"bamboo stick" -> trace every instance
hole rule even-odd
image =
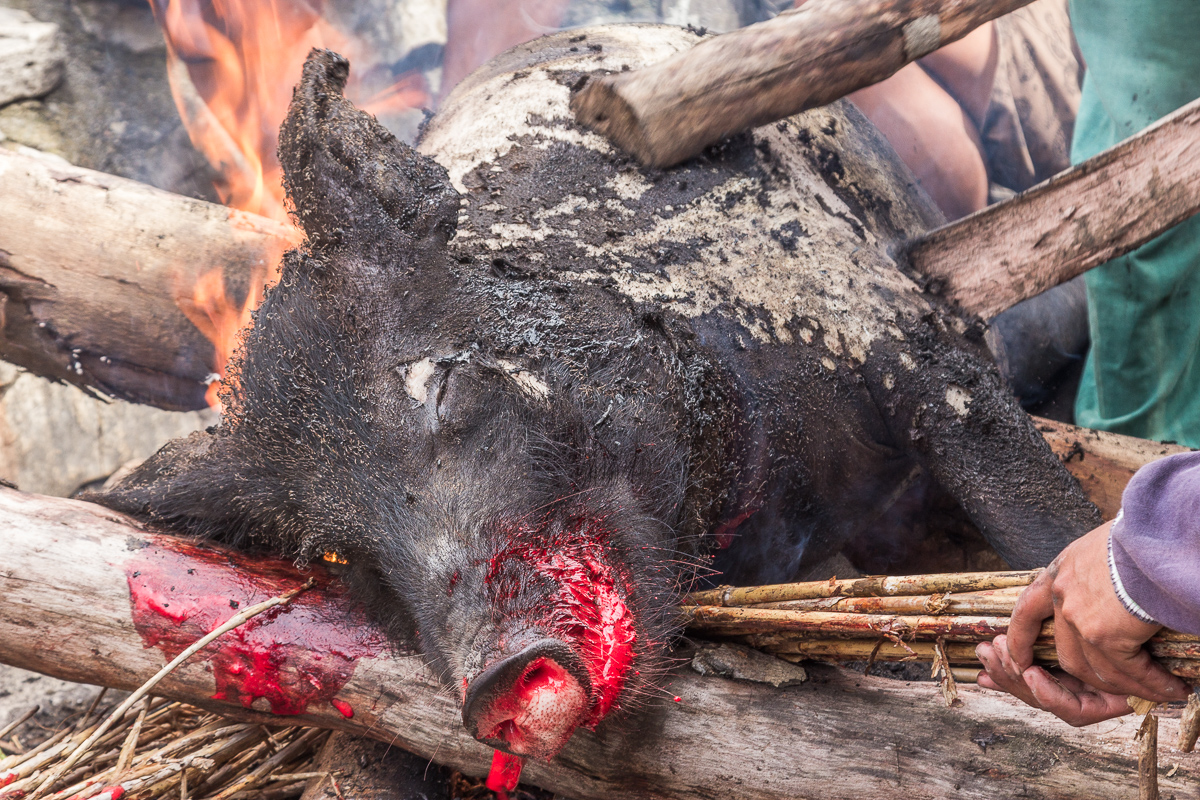
[[[762,632],[792,631],[809,633],[829,638],[859,638],[877,636],[896,636],[908,639],[936,639],[944,636],[949,641],[982,641],[1007,632],[1009,617],[964,615],[952,616],[923,615],[919,616],[850,613],[705,606],[685,608],[686,623],[692,631],[728,635]],[[1052,636],[1052,623],[1046,623],[1043,635]]]
[[[822,581],[750,587],[737,587],[725,586],[693,593],[684,598],[683,605],[732,606],[745,606],[765,603],[837,597],[870,597],[926,595],[984,591],[1026,586],[1033,581],[1040,570],[1026,571],[941,574],[896,577],[886,576],[874,576],[855,579]]]
[[[820,611],[899,615],[926,614],[1010,616],[1024,586],[958,594],[940,594],[909,596],[830,598],[795,600],[756,604],[752,608],[803,611]]]

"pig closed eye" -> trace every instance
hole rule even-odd
[[[470,368],[450,368],[444,374],[436,390],[436,416],[444,432],[460,432],[488,418],[488,406],[498,387]]]

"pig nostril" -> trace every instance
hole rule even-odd
[[[516,738],[518,731],[513,720],[509,719],[502,722],[494,728],[487,738],[507,742],[513,742]]]
[[[550,638],[536,642],[515,655],[490,666],[468,683],[464,697],[463,724],[472,735],[493,745],[520,755],[549,755],[563,744],[586,714],[590,706],[591,685],[581,661],[565,643]]]

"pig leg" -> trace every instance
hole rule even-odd
[[[1031,420],[1012,397],[996,370],[978,356],[954,347],[933,333],[916,333],[914,346],[868,363],[868,383],[895,436],[961,506],[1002,558],[1014,568],[1021,569],[1047,565],[1067,544],[1101,523],[1101,515],[1050,449]]]

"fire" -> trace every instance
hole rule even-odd
[[[318,0],[150,0],[164,33],[168,55],[168,76],[175,102],[193,144],[220,174],[216,189],[225,205],[291,225],[282,187],[282,171],[276,155],[278,133],[307,53],[314,47],[335,49],[359,65],[372,62],[357,41],[341,33],[323,18]],[[225,365],[269,284],[277,277],[278,257],[250,276],[250,288],[243,304],[234,303],[226,292],[223,266],[217,266],[197,280],[182,308],[193,323],[214,343],[213,380],[206,395],[211,406],[218,407],[219,379],[224,377]],[[430,93],[421,75],[409,73],[373,97],[362,98],[353,78],[346,94],[364,110],[379,115],[430,105]]]

